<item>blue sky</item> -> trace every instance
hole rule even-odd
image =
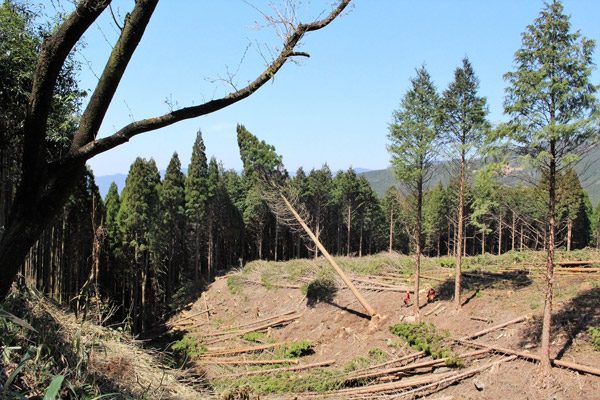
[[[251,97],[221,111],[134,138],[128,143],[90,160],[89,164],[97,176],[126,173],[136,157],[155,158],[159,169],[165,169],[173,153],[177,151],[184,167],[188,165],[196,132],[201,129],[209,157],[214,156],[228,168],[241,169],[235,130],[239,122],[260,139],[276,147],[288,170],[319,168],[326,161],[333,171],[350,167],[374,169],[387,168],[390,158],[386,150],[388,125],[417,68],[425,64],[440,92],[448,85],[463,57],[468,56],[481,82],[480,94],[488,98],[491,123],[503,122],[502,105],[505,83],[501,76],[512,69],[514,52],[521,46],[521,34],[543,9],[543,2],[535,0],[418,0],[358,0],[348,13],[323,30],[308,34],[301,49],[312,56],[296,65],[289,63],[267,84]],[[242,0],[201,1],[193,0],[162,0],[118,90],[100,131],[100,136],[109,135],[131,121],[163,114],[169,111],[168,102],[176,108],[204,102],[227,94],[232,89],[220,80],[237,71],[235,81],[240,87],[263,71],[269,50],[279,41],[270,29],[256,30],[251,28],[262,15]],[[81,51],[86,61],[81,74],[82,89],[92,89],[116,38],[116,30],[106,12],[86,36],[86,47]],[[564,5],[573,27],[589,38],[600,41],[600,0],[565,0]],[[329,8],[330,1],[313,1],[299,6],[299,21],[308,22]],[[130,8],[134,0],[116,0],[112,9],[124,15]],[[250,1],[263,11],[270,11],[263,1]],[[596,49],[593,59],[597,65],[600,60],[600,50]],[[593,83],[600,83],[600,72],[594,71]]]

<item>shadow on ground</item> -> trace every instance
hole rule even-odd
[[[557,341],[559,348],[556,358],[560,359],[568,349],[572,346],[574,338],[582,332],[587,331],[589,327],[596,327],[600,325],[600,288],[593,288],[580,293],[559,309],[553,312],[551,326],[551,342]],[[537,343],[540,341],[542,328],[542,315],[535,317],[527,326],[523,336],[522,346],[528,343]]]
[[[467,304],[481,291],[488,288],[512,290],[516,291],[532,284],[533,282],[529,276],[527,271],[519,270],[498,273],[488,272],[477,270],[462,273],[462,285],[461,295],[464,299],[463,306]],[[436,297],[441,300],[454,300],[455,282],[454,278],[450,278],[438,285],[428,285],[437,287],[437,293]]]

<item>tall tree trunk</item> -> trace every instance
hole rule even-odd
[[[457,232],[458,236],[457,241],[456,264],[455,282],[454,311],[460,311],[461,307],[461,277],[462,279],[461,270],[462,264],[463,238],[464,200],[465,176],[465,153],[463,148],[461,155],[461,170],[459,196],[459,205],[457,227]]]
[[[423,181],[420,177],[417,183],[417,216],[416,239],[416,257],[415,280],[414,303],[414,311],[417,322],[420,320],[420,304],[419,300],[420,280],[421,245],[422,227],[422,214],[423,192]]]
[[[516,250],[515,249],[516,228],[516,215],[513,210],[512,217],[513,215],[512,222],[512,251]]]
[[[279,225],[276,221],[275,224],[275,237],[274,256],[274,261],[278,261],[278,243],[279,237],[278,239],[279,233]]]
[[[524,249],[524,234],[523,223],[521,223],[520,228],[520,251],[522,252]]]
[[[567,235],[567,252],[569,252],[571,251],[572,241],[572,236],[573,220],[569,218],[567,228],[568,228]]]
[[[502,245],[502,240],[503,222],[501,215],[499,218],[498,238],[498,255],[501,255]]]
[[[393,235],[394,215],[394,208],[392,203],[392,205],[390,215],[390,219],[389,238],[389,253],[391,254],[393,251]]]
[[[319,239],[320,241],[320,227],[321,211],[321,207],[319,204],[317,207],[315,218],[315,235],[318,241]],[[314,258],[317,259],[319,255],[319,251],[318,246],[315,246],[314,253]]]
[[[351,205],[348,205],[347,216],[347,248],[346,255],[349,256],[350,256],[350,247],[351,227]]]
[[[543,371],[547,372],[551,370],[550,353],[550,339],[554,276],[554,260],[555,254],[556,232],[555,217],[556,219],[556,162],[555,158],[556,152],[556,144],[554,140],[550,140],[550,164],[548,182],[548,206],[549,215],[548,238],[546,241],[547,253],[546,278],[546,287],[541,340],[541,361],[540,365]]]
[[[482,256],[485,255],[485,243],[486,239],[485,230],[486,229],[485,226],[482,230],[482,235],[481,250],[481,254]]]

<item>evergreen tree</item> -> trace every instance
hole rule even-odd
[[[388,228],[388,250],[391,254],[394,250],[408,255],[409,249],[409,240],[406,234],[406,227],[404,223],[406,217],[404,216],[403,197],[396,186],[390,186],[386,191],[382,203],[384,211],[386,215],[386,225]]]
[[[107,238],[106,261],[106,272],[107,278],[105,283],[109,289],[110,293],[121,299],[121,305],[123,305],[121,295],[123,291],[123,287],[126,277],[123,273],[122,262],[122,241],[118,217],[119,210],[121,205],[117,184],[113,180],[104,201],[105,213],[104,224]]]
[[[333,200],[333,184],[331,171],[325,163],[319,170],[312,169],[307,178],[307,186],[306,197],[307,207],[312,217],[313,225],[313,231],[316,237],[320,240],[324,219],[327,215],[327,209]],[[314,252],[314,257],[317,258],[319,254],[318,248],[316,246]]]
[[[450,210],[447,192],[440,181],[432,190],[426,192],[424,197],[423,212],[423,232],[425,239],[425,248],[430,254],[432,253],[439,257],[442,253],[446,253],[447,250],[442,250],[442,244],[444,240],[448,241],[448,231]]]
[[[334,183],[334,192],[335,200],[339,207],[341,224],[338,225],[338,244],[341,238],[341,233],[340,229],[345,225],[346,231],[346,256],[350,256],[351,252],[351,236],[355,213],[359,206],[359,196],[360,186],[355,172],[351,166],[346,172],[339,172],[336,176]],[[339,243],[338,250],[339,252]]]
[[[138,332],[142,331],[153,322],[155,304],[154,299],[161,293],[161,289],[154,286],[160,271],[160,266],[157,261],[158,229],[160,210],[160,176],[154,160],[147,161],[138,157],[131,166],[121,198],[121,206],[117,217],[119,224],[126,258],[128,262],[128,271],[129,277],[126,281],[129,286],[129,304],[133,310],[134,329]]]
[[[387,147],[392,157],[392,164],[396,178],[407,184],[415,201],[415,209],[416,221],[413,235],[416,248],[415,299],[414,305],[416,314],[419,318],[419,284],[422,237],[422,214],[423,196],[425,185],[431,177],[433,163],[436,153],[436,147],[439,141],[439,133],[436,124],[436,116],[439,103],[439,97],[429,75],[424,66],[417,70],[417,76],[411,79],[411,87],[401,100],[400,108],[393,113],[393,122],[389,127],[388,137],[392,143]]]
[[[175,151],[169,163],[162,183],[161,226],[161,241],[164,245],[164,257],[166,264],[166,272],[165,301],[166,305],[170,304],[172,296],[175,291],[182,281],[184,269],[183,269],[186,264],[186,238],[185,231],[187,223],[185,213],[185,176],[181,170],[181,163],[177,154]]]
[[[202,257],[205,253],[204,248],[205,238],[205,234],[204,230],[206,214],[206,205],[208,197],[208,166],[204,143],[201,132],[199,129],[194,143],[190,162],[187,173],[187,178],[185,184],[186,215],[188,218],[189,229],[188,242],[189,249],[193,262],[193,268],[192,275],[195,284],[198,284],[202,265]]]
[[[554,275],[554,257],[556,242],[556,181],[560,171],[573,165],[586,149],[588,142],[598,138],[598,107],[595,95],[597,88],[590,81],[592,66],[592,55],[595,45],[594,41],[582,38],[579,32],[572,33],[568,15],[563,14],[563,7],[561,1],[553,1],[545,6],[540,15],[522,36],[522,47],[515,54],[515,71],[507,73],[505,77],[509,84],[505,101],[505,111],[512,119],[505,130],[517,148],[530,164],[547,174],[548,183],[546,196],[548,225],[547,230],[546,249],[547,255],[546,288],[541,344],[542,368],[546,371],[550,370],[550,332]]]
[[[461,272],[463,249],[465,198],[465,190],[473,160],[480,156],[478,150],[482,148],[489,126],[486,117],[488,110],[485,97],[478,96],[479,82],[468,59],[464,58],[462,68],[455,69],[454,80],[442,94],[439,121],[443,139],[448,147],[451,160],[455,160],[455,170],[458,170],[459,183],[458,198],[458,212],[456,246],[456,263],[454,308],[458,311],[461,307]]]

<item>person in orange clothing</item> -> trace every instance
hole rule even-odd
[[[435,291],[433,288],[430,288],[427,295],[427,302],[429,303],[434,301],[436,292]]]
[[[407,308],[409,304],[408,304],[410,299],[410,295],[408,291],[407,291],[405,296],[404,299],[404,304]]]

